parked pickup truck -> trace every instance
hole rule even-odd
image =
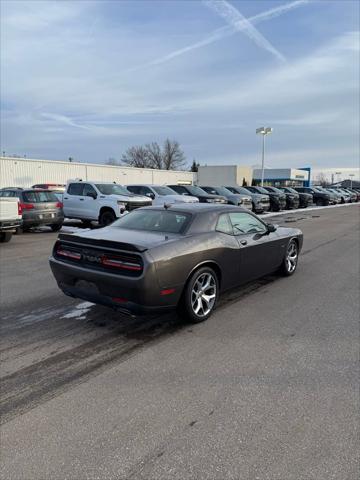
[[[77,180],[73,181],[69,181],[63,196],[63,204],[64,214],[66,218],[79,219],[88,225],[92,221],[99,221],[100,225],[105,226],[110,224],[125,213],[144,206],[151,206],[152,200],[148,197],[136,195],[131,193],[123,186],[115,183],[107,182],[95,182]]]
[[[17,198],[0,198],[0,243],[9,242],[11,238],[13,233],[21,226],[22,217],[21,212],[20,205]]]

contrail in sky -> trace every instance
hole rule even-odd
[[[260,47],[269,52],[282,62],[286,61],[285,57],[261,34],[254,26],[249,19],[245,18],[241,12],[228,2],[225,0],[203,0],[203,3],[226,21],[229,25],[234,27],[236,30],[244,32],[250,39]]]
[[[176,50],[166,55],[152,61],[143,66],[159,65],[193,50],[206,46],[224,38],[233,35],[238,32],[246,29],[247,26],[242,17],[241,20],[237,20],[233,24],[222,27],[213,31],[210,35],[199,41],[185,47]],[[297,8],[309,2],[309,0],[295,0],[295,1],[270,9],[244,20],[253,24],[254,24],[275,18],[287,12]]]

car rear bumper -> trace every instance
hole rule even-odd
[[[122,298],[114,299],[118,297],[112,297],[105,295],[88,291],[67,285],[61,286],[59,283],[59,286],[65,295],[80,299],[108,307],[120,312],[130,315],[144,315],[164,313],[171,310],[175,309],[176,305],[158,305],[154,306],[138,304],[132,301],[124,301]]]
[[[34,213],[23,215],[23,227],[33,227],[42,225],[59,224],[64,221],[64,215],[57,212],[52,212],[48,213]]]
[[[14,231],[21,226],[21,221],[20,219],[18,220],[8,220],[0,221],[0,231],[8,231],[6,232]]]
[[[167,290],[160,287],[156,277],[154,265],[149,265],[142,275],[138,277],[131,277],[110,272],[104,272],[66,263],[57,259],[52,256],[49,261],[51,269],[60,289],[67,295],[114,308],[119,310],[137,314],[151,312],[158,312],[175,308],[182,293],[182,285],[175,287],[169,286],[169,289],[174,290],[171,294],[164,294]]]

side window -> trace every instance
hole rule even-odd
[[[131,193],[135,194],[139,194],[140,190],[140,187],[138,186],[128,186],[126,187]]]
[[[82,196],[83,194],[83,190],[84,184],[80,183],[73,183],[69,185],[67,192],[69,195],[73,195]]]
[[[175,185],[170,187],[175,191],[180,194],[185,194],[183,193],[187,194],[187,192],[185,188],[181,186]]]
[[[0,193],[0,197],[10,197],[12,196],[12,192],[8,191],[1,191]]]
[[[230,219],[235,235],[247,234],[264,233],[266,232],[266,228],[264,224],[259,220],[255,217],[250,214],[243,212],[234,212],[229,214]]]
[[[96,191],[92,185],[88,184],[84,184],[83,187],[83,191],[82,195],[85,196],[86,196],[90,193],[91,194],[95,194],[96,196]]]
[[[144,195],[144,196],[150,193],[152,193],[149,187],[141,186],[143,187],[140,187],[139,195],[140,193],[140,195]]]
[[[216,227],[216,231],[224,233],[233,235],[233,229],[231,224],[229,218],[228,214],[221,214],[219,217]]]

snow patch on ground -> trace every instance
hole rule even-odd
[[[69,312],[61,317],[61,318],[70,319],[74,318],[81,319],[85,318],[90,309],[95,305],[96,304],[94,304],[90,302],[82,302]]]
[[[312,211],[317,211],[325,209],[337,208],[348,207],[356,205],[360,206],[359,205],[359,203],[350,203],[346,204],[342,204],[326,206],[322,207],[318,206],[303,208],[301,209],[285,210],[278,212],[271,212],[263,214],[257,215],[261,218],[267,218],[275,216],[284,215],[289,215],[299,213],[306,213]]]

